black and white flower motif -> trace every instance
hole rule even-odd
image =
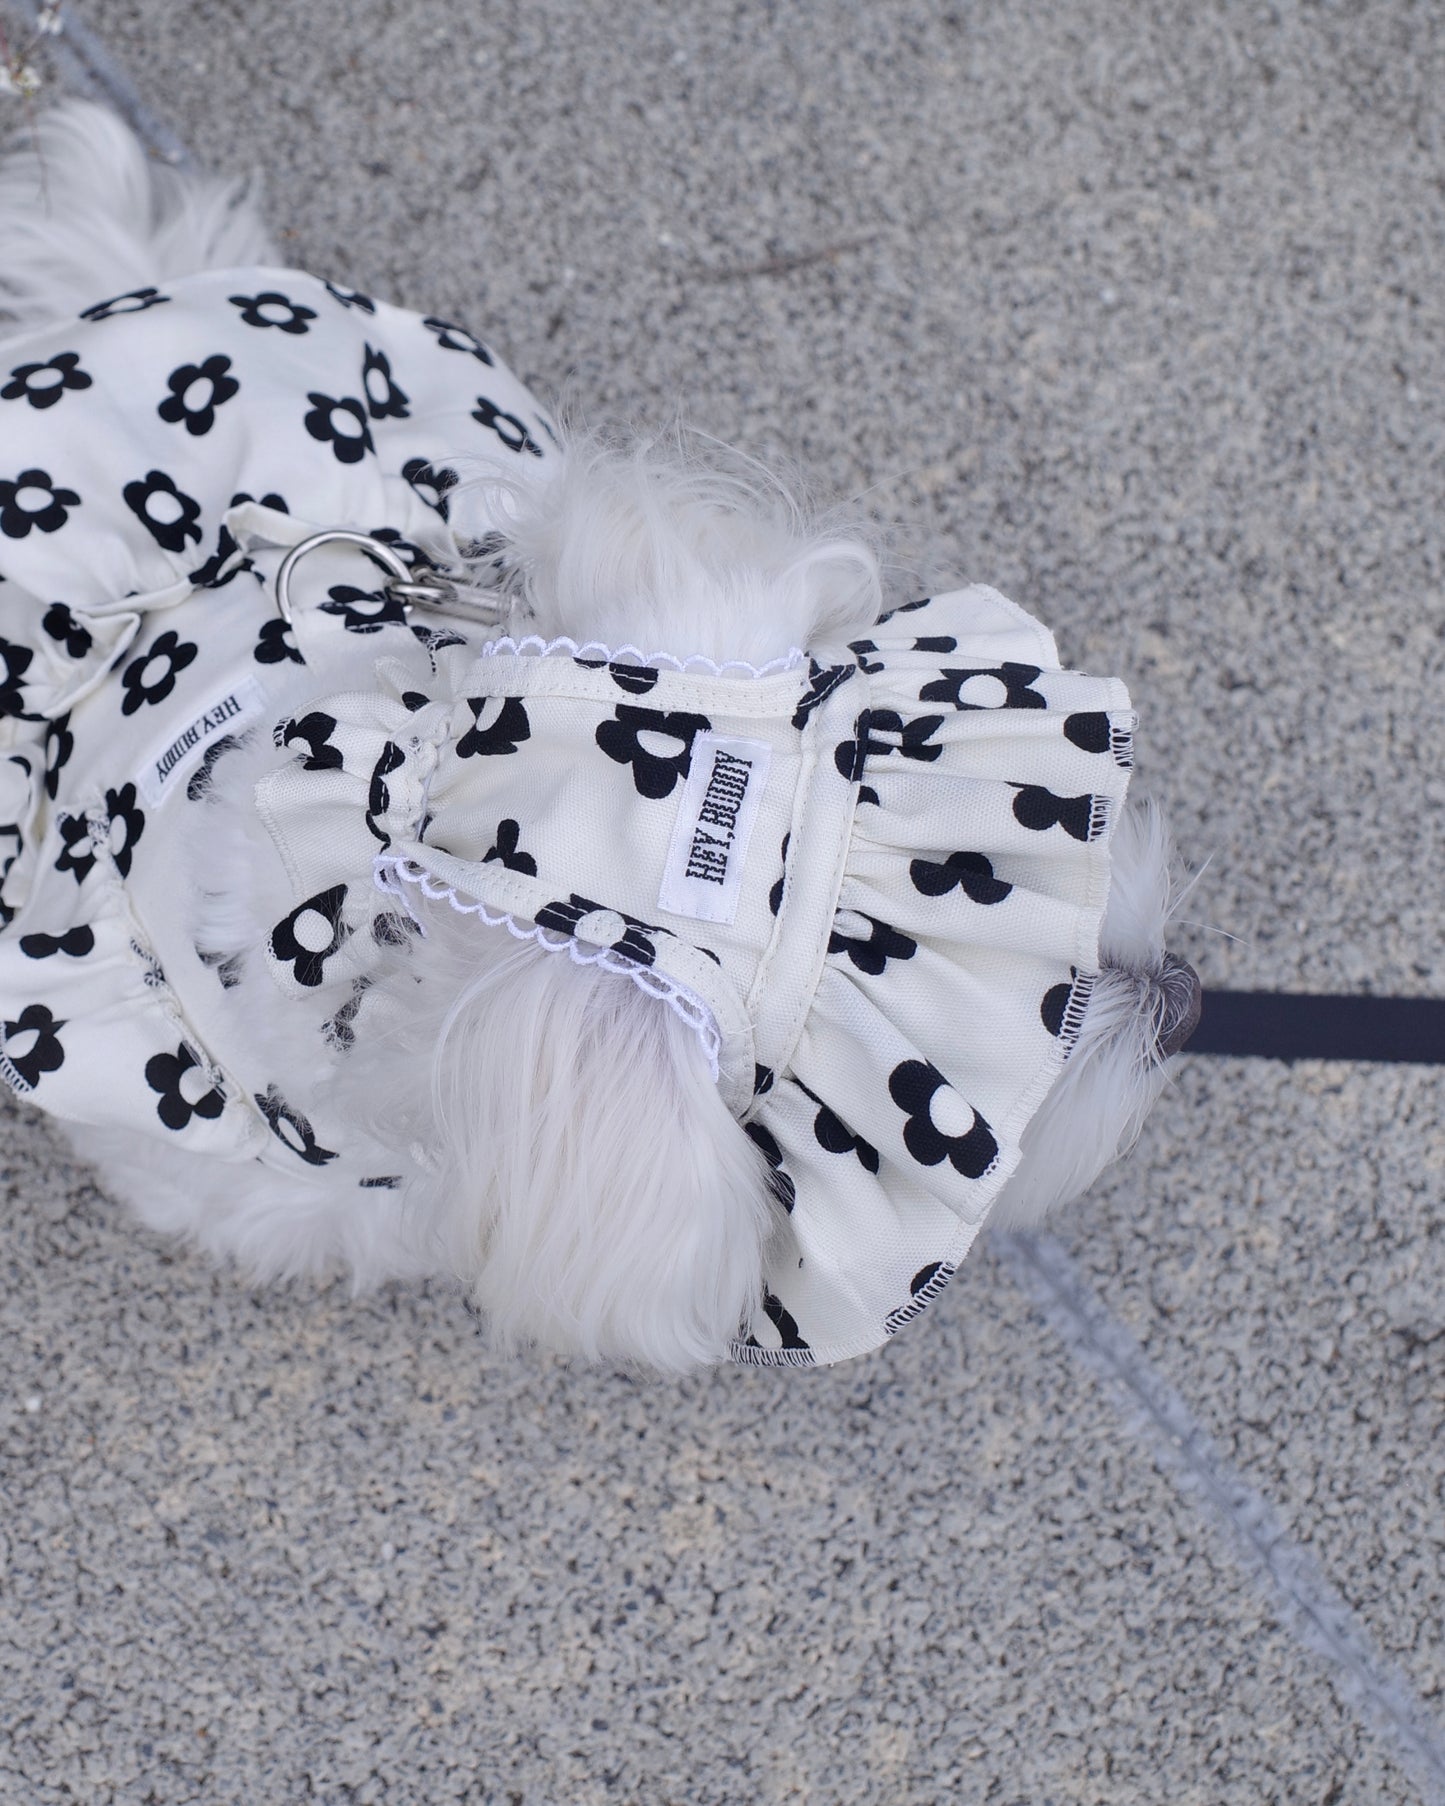
[[[66,713],[47,722],[45,738],[46,769],[44,782],[47,795],[53,800],[57,798],[60,772],[72,756],[74,749],[74,736],[69,732],[70,713]]]
[[[1047,707],[1046,697],[1029,687],[1041,674],[1039,667],[1010,661],[993,668],[941,669],[937,678],[921,687],[919,701],[945,702],[960,710],[991,709],[1043,709]]]
[[[885,624],[891,621],[899,615],[918,611],[928,606],[932,598],[925,597],[897,606],[879,616],[879,625]]]
[[[167,629],[158,636],[148,649],[130,662],[123,671],[121,681],[126,694],[122,704],[122,715],[130,716],[145,705],[154,705],[164,701],[173,692],[178,674],[188,668],[197,656],[198,647],[195,643],[181,641],[175,630]]]
[[[215,423],[215,410],[239,393],[240,384],[230,374],[231,358],[218,354],[208,357],[201,365],[185,364],[173,371],[167,380],[169,395],[159,403],[157,411],[160,418],[170,424],[184,424],[189,436],[198,437],[209,433]]]
[[[826,1151],[839,1155],[853,1153],[867,1172],[876,1175],[880,1168],[880,1157],[877,1149],[864,1138],[850,1130],[830,1107],[820,1098],[795,1078],[798,1088],[819,1107],[814,1121],[814,1135],[819,1145]]]
[[[773,1293],[765,1288],[762,1303],[763,1314],[772,1325],[777,1337],[776,1344],[768,1344],[779,1349],[806,1353],[810,1347],[801,1335],[796,1321]],[[746,1337],[746,1345],[752,1347],[764,1346],[754,1334]]]
[[[919,1269],[910,1282],[910,1298],[906,1304],[888,1313],[885,1323],[887,1334],[893,1335],[906,1324],[924,1313],[927,1307],[946,1287],[956,1271],[954,1264],[943,1262],[932,1262]]]
[[[1131,729],[1122,723],[1116,724],[1105,711],[1079,711],[1066,716],[1063,725],[1064,736],[1079,749],[1091,754],[1111,754],[1116,764],[1125,770],[1131,768],[1133,763],[1133,737]]]
[[[508,818],[499,822],[494,844],[484,857],[483,863],[499,861],[508,869],[518,871],[531,876],[537,876],[537,866],[535,858],[519,849],[520,827],[516,819]]]
[[[868,757],[897,753],[904,757],[922,762],[933,762],[941,755],[942,746],[931,743],[933,735],[943,726],[944,716],[932,715],[905,720],[896,710],[867,709],[859,716],[854,726],[854,738],[840,743],[835,750],[835,765],[841,775],[855,782],[860,779]]]
[[[341,919],[348,888],[343,882],[306,899],[274,926],[269,937],[270,952],[279,964],[290,965],[296,984],[314,989],[326,981],[325,964],[350,937],[352,931]]]
[[[222,988],[228,990],[237,987],[242,981],[244,961],[244,953],[227,953],[198,946],[196,950],[197,957],[204,966],[214,971]]]
[[[34,658],[33,649],[0,638],[0,660],[4,667],[0,680],[0,719],[25,716],[25,701],[23,689],[23,680]]]
[[[423,318],[423,325],[434,334],[440,347],[470,354],[485,365],[494,366],[494,360],[488,348],[466,328],[433,316]]]
[[[234,734],[226,734],[219,737],[208,745],[200,763],[187,781],[186,794],[189,801],[202,801],[210,792],[214,782],[214,768],[219,759],[228,752],[236,749],[243,744],[242,738]]]
[[[530,738],[530,723],[523,700],[516,697],[466,698],[475,722],[457,742],[456,751],[459,758],[515,753],[521,744]]]
[[[543,454],[542,449],[519,417],[500,408],[486,397],[477,396],[477,405],[471,412],[471,417],[484,427],[491,429],[508,449],[518,453],[527,453],[540,458]]]
[[[961,887],[972,902],[987,906],[998,904],[1011,895],[1012,885],[995,877],[992,862],[979,852],[960,851],[949,854],[942,862],[920,857],[910,863],[910,878],[915,888],[922,894],[934,897],[947,895],[956,887]]]
[[[536,913],[535,920],[538,927],[611,951],[639,965],[652,966],[657,952],[651,937],[665,931],[573,892],[566,901],[551,901]]]
[[[1039,785],[1018,785],[1013,803],[1013,813],[1020,825],[1029,830],[1043,832],[1057,825],[1074,839],[1085,843],[1097,838],[1104,832],[1106,816],[1100,799],[1088,794],[1072,797],[1061,797]]]
[[[392,377],[390,361],[386,354],[366,343],[364,350],[362,385],[372,419],[409,418],[409,397],[397,386]]]
[[[126,878],[130,872],[134,849],[143,835],[146,818],[137,801],[137,788],[134,782],[129,782],[117,789],[107,789],[105,796],[105,809],[107,817],[107,837],[105,845],[120,875]]]
[[[975,1180],[987,1172],[998,1155],[998,1145],[987,1123],[947,1082],[941,1072],[929,1062],[913,1059],[896,1066],[889,1078],[889,1095],[907,1118],[902,1135],[906,1149],[919,1164],[932,1167],[947,1161],[960,1175]]]
[[[308,1164],[318,1166],[324,1165],[337,1157],[337,1153],[318,1144],[311,1124],[301,1113],[287,1104],[272,1084],[264,1094],[254,1094],[256,1103],[272,1131],[291,1151]]]
[[[659,674],[656,668],[640,664],[575,657],[573,662],[586,669],[601,669],[605,664],[613,681],[627,694],[640,695],[649,693],[658,683]]]
[[[212,1121],[221,1115],[224,1107],[224,1090],[219,1080],[206,1070],[191,1047],[182,1042],[175,1053],[163,1053],[152,1056],[147,1062],[144,1075],[149,1088],[158,1094],[157,1115],[165,1126],[174,1131],[183,1130],[194,1117]]]
[[[189,574],[190,582],[198,587],[220,588],[230,583],[243,572],[254,569],[253,560],[237,557],[240,547],[223,520],[219,530],[216,550],[199,569]],[[260,505],[282,513],[290,512],[285,499],[277,493],[269,493],[261,498]],[[231,496],[231,508],[256,500],[249,493],[241,492]]]
[[[774,1196],[787,1213],[792,1213],[796,1200],[796,1184],[784,1168],[782,1152],[775,1138],[767,1128],[756,1120],[744,1124],[745,1132],[761,1152],[768,1167],[768,1182]]]
[[[787,860],[790,838],[790,832],[784,835],[780,851],[780,861],[782,869],[778,878],[770,889],[768,899],[770,911],[775,918],[779,913],[784,893],[787,874]]]
[[[669,796],[677,783],[686,778],[690,764],[692,744],[697,734],[711,731],[708,717],[683,711],[660,711],[632,705],[618,704],[612,719],[601,721],[595,732],[596,743],[611,760],[631,766],[634,785],[639,795],[656,800]]]
[[[333,585],[328,592],[329,600],[319,605],[318,612],[340,619],[347,632],[366,634],[373,633],[389,625],[406,625],[406,611],[401,601],[384,590],[365,591],[350,585]]]
[[[912,649],[916,652],[926,652],[938,654],[947,654],[957,650],[957,641],[954,636],[940,635],[915,638]]]
[[[312,390],[306,397],[312,406],[304,418],[305,429],[317,441],[330,445],[337,460],[345,465],[359,463],[368,451],[374,451],[365,405],[352,397],[334,398]]]
[[[301,743],[308,749],[301,768],[308,771],[344,768],[343,752],[329,739],[337,726],[336,719],[319,711],[312,711],[303,717],[290,719],[278,725],[273,736],[277,747],[293,747]]]
[[[872,976],[881,975],[889,959],[910,960],[917,951],[917,942],[889,925],[862,912],[843,909],[836,912],[827,952],[845,954],[857,969]],[[869,925],[866,933],[857,932],[862,924]]]
[[[856,667],[850,666],[823,667],[810,657],[808,687],[801,698],[792,718],[793,727],[800,730],[805,726],[808,716],[841,684],[853,677]]]
[[[43,1074],[58,1071],[64,1063],[65,1053],[58,1033],[65,1025],[64,1019],[57,1019],[45,1005],[34,1003],[24,1007],[16,1019],[4,1021],[0,1028],[0,1054],[27,1091],[33,1089]]]
[[[391,836],[379,826],[379,819],[388,813],[392,807],[391,790],[385,779],[404,765],[404,754],[399,746],[388,740],[383,746],[370,775],[368,790],[368,803],[364,818],[367,829],[384,847],[390,845]]]
[[[70,872],[78,884],[82,884],[94,866],[96,857],[92,839],[90,822],[85,815],[58,814],[57,823],[63,845],[53,867],[58,872]]]
[[[1044,1027],[1051,1036],[1058,1037],[1062,1034],[1069,1006],[1078,978],[1077,968],[1070,967],[1070,980],[1053,985],[1045,994],[1040,1005],[1040,1016]]]
[[[61,602],[55,602],[48,607],[42,621],[43,630],[53,639],[63,646],[69,658],[79,660],[90,650],[93,642],[91,634],[77,619],[69,607]]]
[[[855,654],[858,667],[866,674],[876,674],[882,672],[885,668],[883,661],[876,656],[879,650],[874,640],[865,638],[848,643],[848,649]]]
[[[168,474],[152,468],[143,481],[134,481],[125,485],[122,492],[126,504],[145,526],[162,549],[177,554],[184,552],[188,543],[199,544],[202,538],[200,525],[201,507],[196,500],[181,490]]]
[[[262,626],[253,654],[255,661],[262,664],[277,664],[287,661],[302,664],[306,661],[294,641],[291,625],[278,615],[267,619]]]
[[[59,936],[38,932],[20,936],[19,943],[21,951],[28,958],[41,959],[62,955],[73,958],[81,958],[93,951],[95,944],[94,930],[87,924],[79,924],[72,927]]]
[[[34,529],[44,533],[54,533],[64,526],[71,510],[80,505],[80,496],[73,490],[54,484],[47,471],[33,467],[20,472],[15,480],[0,480],[0,531],[10,538],[23,539]]]
[[[349,309],[354,308],[362,312],[373,315],[376,311],[375,301],[369,296],[361,292],[326,280],[324,284],[327,291],[343,306]]]
[[[322,1036],[330,1046],[343,1053],[349,1052],[356,1042],[355,1021],[365,995],[373,982],[363,975],[354,978],[351,995],[322,1026]]]
[[[423,502],[434,509],[444,521],[449,518],[447,492],[457,484],[458,478],[456,471],[444,466],[436,467],[423,458],[413,458],[406,461],[402,468],[402,475]]]
[[[753,1096],[762,1096],[767,1094],[772,1090],[776,1076],[773,1068],[763,1064],[755,1062],[755,1072],[753,1090]]]
[[[239,309],[241,318],[247,325],[262,329],[274,328],[289,335],[300,335],[309,331],[309,322],[317,317],[315,310],[292,302],[283,294],[276,291],[266,291],[253,296],[235,295],[228,298],[231,304]]]
[[[0,388],[0,399],[11,400],[25,399],[34,409],[44,409],[55,405],[67,391],[85,390],[92,385],[92,378],[79,367],[79,354],[69,352],[59,354],[44,363],[26,363],[11,369],[9,382]]]
[[[155,287],[145,287],[114,297],[81,310],[80,318],[96,323],[118,316],[142,312],[152,307],[168,303],[171,297],[161,295]]]

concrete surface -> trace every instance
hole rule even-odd
[[[502,1806],[982,1801],[994,1806],[1347,1806],[1445,1799],[1445,1136],[1441,1069],[1186,1060],[1133,1160],[1041,1244],[1000,1243],[973,1258],[929,1318],[878,1356],[826,1374],[717,1373],[676,1388],[488,1359],[444,1293],[250,1292],[130,1226],[18,1105],[3,1111],[1,1712],[0,1795],[25,1802],[453,1801]],[[483,5],[75,0],[82,56],[51,65],[61,90],[96,76],[208,165],[267,170],[273,215],[298,263],[483,329],[526,377],[601,414],[688,415],[763,456],[795,455],[835,494],[868,494],[922,585],[985,578],[1050,619],[1071,662],[1128,676],[1142,714],[1139,786],[1167,804],[1188,855],[1211,861],[1186,914],[1180,943],[1213,985],[1442,995],[1445,373],[1439,247],[1445,235],[1445,19],[1430,5],[908,0],[900,4]]]

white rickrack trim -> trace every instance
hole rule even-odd
[[[475,915],[490,926],[504,926],[515,939],[533,942],[545,952],[566,953],[576,966],[597,966],[606,971],[629,978],[642,992],[670,1008],[697,1036],[707,1058],[714,1083],[719,1078],[721,1039],[715,1020],[704,1002],[680,983],[604,946],[585,953],[573,937],[561,934],[555,936],[542,926],[521,924],[510,914],[493,911],[480,901],[462,902],[454,888],[441,882],[416,863],[394,854],[378,853],[373,860],[373,882],[378,889],[399,899],[418,926],[422,926],[402,888],[405,883],[418,887],[431,901],[444,900],[457,913]]]
[[[546,656],[560,652],[576,658],[595,657],[605,663],[629,663],[650,667],[662,666],[682,673],[695,667],[715,676],[736,673],[758,678],[798,668],[807,658],[805,650],[794,645],[784,654],[758,665],[741,659],[718,662],[705,655],[693,654],[681,657],[665,652],[644,653],[640,648],[629,645],[612,650],[599,642],[579,643],[565,636],[548,641],[535,634],[518,639],[509,636],[486,642],[481,649],[481,657],[509,654]]]

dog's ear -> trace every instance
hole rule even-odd
[[[411,1015],[372,1091],[383,1112],[382,1086],[415,1069],[422,1084],[400,1132],[430,1175],[419,1188],[448,1260],[503,1346],[531,1342],[561,1352],[676,1371],[721,1359],[760,1298],[764,1245],[775,1214],[762,1157],[726,1109],[694,1032],[672,1011],[619,974],[584,965],[443,909],[427,914],[426,937],[398,959],[404,990],[386,984]]]

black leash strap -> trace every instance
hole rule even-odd
[[[1202,1018],[1184,1050],[1192,1054],[1263,1057],[1285,1060],[1317,1059],[1445,1064],[1445,999],[1216,991],[1204,993]]]

